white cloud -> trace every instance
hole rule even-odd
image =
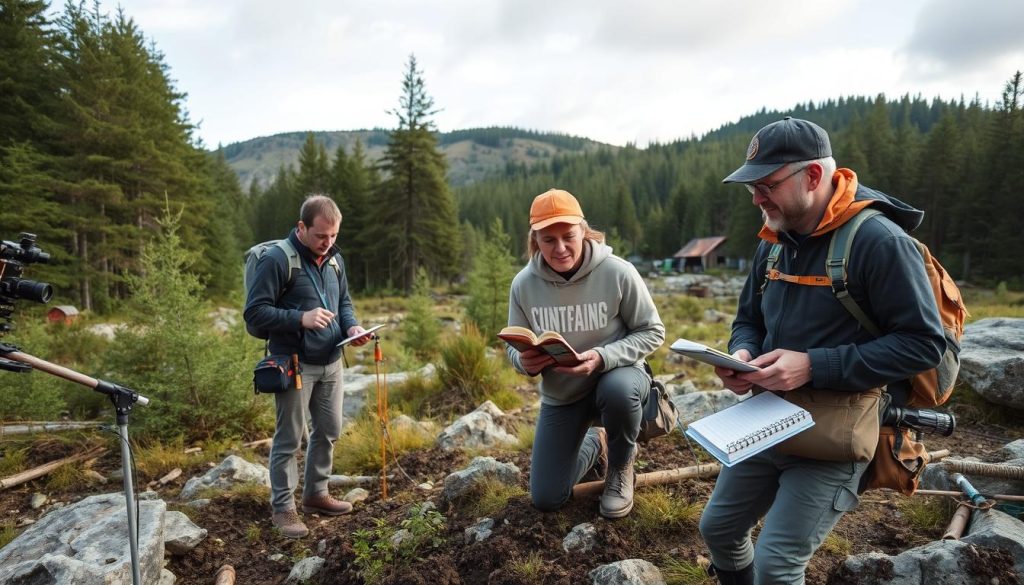
[[[192,120],[203,120],[199,134],[209,146],[280,132],[310,129],[333,130],[395,125],[386,111],[397,106],[406,60],[414,52],[440,112],[435,119],[442,131],[496,124],[579,134],[612,143],[666,141],[706,132],[764,107],[780,109],[841,96],[909,93],[952,98],[981,92],[983,99],[996,99],[1004,81],[1024,63],[1019,36],[1003,34],[1008,25],[1021,23],[1019,0],[973,2],[964,10],[953,0],[838,0],[830,2],[735,0],[731,2],[654,0],[515,0],[382,0],[374,2],[301,0],[286,3],[268,0],[120,0],[126,11],[162,51],[180,90],[187,92]],[[115,10],[114,0],[100,0],[103,10]]]

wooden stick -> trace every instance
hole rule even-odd
[[[47,463],[37,467],[0,480],[0,489],[4,489],[15,486],[45,475],[64,465],[99,456],[108,450],[103,447],[96,447],[85,452]]]
[[[272,443],[273,439],[271,438],[265,438],[267,439],[262,439],[243,444],[242,447],[247,448],[254,448],[260,446],[268,445]]]
[[[667,484],[686,479],[717,476],[722,466],[716,463],[700,465],[645,473],[636,475],[636,485],[639,486]],[[603,491],[605,482],[600,480],[575,485],[573,489],[573,496],[594,495]]]
[[[965,529],[970,518],[972,508],[965,502],[959,504],[946,530],[941,539],[944,540],[959,540]]]
[[[950,455],[950,450],[946,449],[939,450],[928,452],[929,460],[933,462],[941,460]]]
[[[214,585],[234,585],[236,575],[235,570],[230,564],[226,564],[221,566],[215,575],[215,580]]]
[[[966,496],[960,491],[934,490],[919,489],[915,491],[914,495],[935,496],[948,496],[961,498]],[[983,494],[986,499],[994,500],[1020,502],[1024,502],[1024,495],[995,495]]]

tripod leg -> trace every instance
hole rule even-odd
[[[138,546],[138,520],[134,503],[135,498],[131,468],[131,455],[128,441],[127,424],[119,424],[119,432],[121,439],[121,453],[122,459],[123,481],[127,512],[130,552],[134,585],[142,585]]]

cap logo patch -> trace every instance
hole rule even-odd
[[[759,148],[759,142],[758,137],[756,134],[751,141],[748,147],[746,155],[746,160],[749,161],[753,159],[757,155]]]

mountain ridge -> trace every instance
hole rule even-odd
[[[488,127],[464,129],[437,133],[439,147],[448,162],[448,181],[454,187],[471,184],[497,172],[504,172],[509,165],[529,167],[557,156],[588,153],[604,149],[616,151],[622,147],[599,142],[588,138],[553,132],[542,132],[512,127]],[[351,155],[357,139],[361,142],[368,161],[373,162],[381,158],[388,143],[389,130],[378,128],[367,129],[324,131],[295,131],[254,138],[229,144],[213,150],[222,153],[228,165],[238,176],[241,185],[246,189],[255,180],[265,189],[282,167],[297,166],[300,151],[308,135],[312,134],[316,142],[323,145],[328,155],[333,158],[339,146],[343,146],[347,154]]]

